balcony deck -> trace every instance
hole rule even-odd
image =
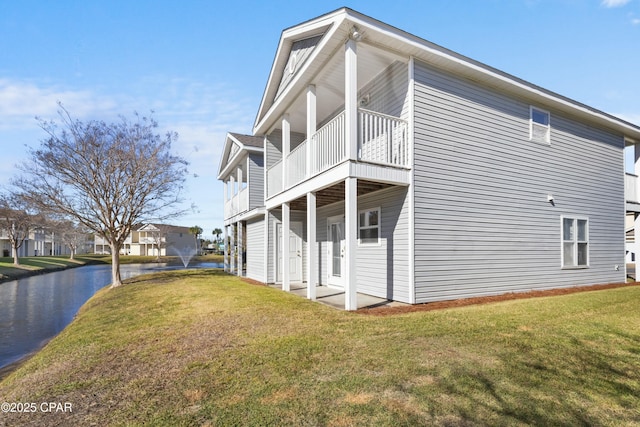
[[[233,195],[230,199],[225,201],[224,216],[225,220],[233,217],[248,210],[249,202],[249,192],[247,188],[241,188],[237,194]]]
[[[314,134],[311,138],[304,141],[295,148],[284,158],[274,164],[266,171],[267,193],[268,199],[282,192],[316,176],[347,160],[348,154],[345,138],[345,127],[344,112],[341,112]],[[358,161],[393,168],[408,169],[410,165],[408,142],[408,124],[399,118],[362,109],[358,109],[358,134],[357,138],[358,150]]]

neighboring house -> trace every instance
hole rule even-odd
[[[282,34],[251,136],[228,134],[218,178],[225,182],[226,270],[290,290],[291,282],[306,282],[308,297],[314,300],[318,284],[345,291],[345,309],[357,309],[357,292],[412,304],[468,297],[625,281],[625,175],[622,156],[626,145],[640,144],[640,127],[534,85],[347,8],[343,8],[287,29]],[[246,252],[246,274],[238,257]]]
[[[178,226],[163,224],[152,224],[138,224],[134,226],[134,229],[127,238],[121,250],[121,255],[154,256],[176,256],[190,252],[194,254],[197,250],[196,236],[189,232],[189,227]],[[98,254],[106,254],[111,252],[107,241],[100,237],[96,236],[94,244],[94,252]]]
[[[18,257],[36,256],[70,255],[71,251],[56,232],[49,229],[39,227],[32,230],[29,234],[29,238],[25,240],[18,250]],[[8,257],[13,256],[12,249],[8,235],[5,230],[0,230],[0,256]],[[88,240],[78,248],[76,254],[88,253],[93,244]],[[89,239],[90,235],[87,235],[86,239]]]
[[[263,154],[264,138],[228,133],[219,169],[218,179],[224,180],[224,243],[225,265],[228,271],[235,271],[244,274],[244,264],[248,276],[257,280],[265,281],[263,276],[265,261],[264,235],[265,231],[264,186],[264,158]],[[247,244],[251,244],[251,248],[247,250]]]

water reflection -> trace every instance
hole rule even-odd
[[[111,282],[111,265],[93,265],[55,272],[0,284],[0,368],[16,361],[25,355],[39,348],[42,344],[56,335],[69,324],[81,306],[98,290]],[[170,268],[163,264],[136,264],[121,266],[122,280],[145,273]],[[218,263],[204,263],[193,267],[208,268],[220,268]]]

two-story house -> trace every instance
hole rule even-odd
[[[57,231],[48,227],[35,227],[29,232],[29,236],[23,242],[18,250],[18,257],[45,256],[53,256],[68,255],[72,252],[68,246],[58,233]],[[0,256],[6,257],[13,256],[13,249],[7,231],[0,229]],[[77,249],[76,254],[88,253],[92,247],[89,235],[82,237],[83,242]]]
[[[148,256],[177,256],[188,253],[195,253],[199,251],[199,244],[196,240],[196,236],[190,232],[189,227],[163,224],[144,223],[146,224],[136,224],[126,239],[121,250],[121,255]],[[99,254],[105,254],[110,253],[110,247],[106,239],[96,235],[94,239],[94,253]]]
[[[253,129],[253,137],[228,134],[219,176],[226,183],[225,225],[229,271],[246,275],[262,282],[279,283],[287,291],[293,282],[306,283],[308,298],[315,299],[317,285],[345,291],[345,310],[357,309],[357,292],[413,304],[467,297],[625,281],[625,201],[624,146],[640,143],[640,127],[520,79],[347,8],[341,9],[283,30]],[[255,187],[261,185],[263,201]]]
[[[241,276],[246,275],[251,278],[264,282],[265,249],[263,241],[265,229],[264,188],[264,158],[263,154],[264,138],[231,133],[227,133],[223,154],[220,161],[218,179],[224,181],[224,260],[225,270]]]

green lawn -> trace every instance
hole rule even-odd
[[[640,287],[634,286],[555,297],[529,299],[453,309],[378,317],[340,311],[267,287],[251,285],[212,269],[161,273],[134,279],[120,289],[103,289],[86,304],[75,321],[48,346],[0,384],[1,402],[70,402],[73,406],[73,413],[0,414],[9,425],[205,425],[392,425],[640,425]]]
[[[75,260],[70,260],[68,256],[42,256],[38,257],[19,257],[20,265],[16,266],[13,263],[13,258],[9,257],[0,257],[0,281],[11,280],[39,273],[48,270],[55,270],[84,265],[88,260],[84,258],[79,258]]]

